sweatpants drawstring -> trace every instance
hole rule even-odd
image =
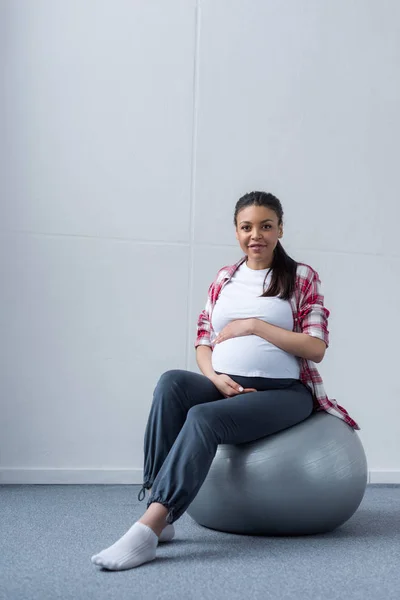
[[[145,488],[144,484],[139,492],[138,496],[138,500],[141,501],[145,498],[145,494],[146,486]],[[140,497],[142,493],[143,491],[143,495],[144,496]]]

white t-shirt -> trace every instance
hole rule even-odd
[[[222,289],[213,310],[211,319],[212,327],[217,335],[229,322],[237,319],[256,318],[288,330],[293,331],[293,315],[290,303],[277,297],[259,297],[268,287],[273,274],[270,270],[263,290],[263,282],[268,269],[256,270],[249,268],[246,261],[240,266],[229,281]],[[215,345],[212,354],[212,366],[215,371],[227,374],[258,377],[275,378],[293,378],[298,379],[300,374],[299,358],[284,351],[259,336],[253,334],[228,339]]]

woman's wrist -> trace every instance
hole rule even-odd
[[[205,376],[211,380],[216,376],[216,374],[212,366],[212,350],[210,346],[204,345],[198,345],[196,355],[197,363],[201,371]]]

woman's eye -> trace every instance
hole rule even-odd
[[[246,229],[250,226],[244,226],[240,229],[244,230],[242,229]],[[271,225],[267,225],[269,224],[263,226],[266,227],[271,228]]]

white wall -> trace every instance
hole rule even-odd
[[[398,362],[400,269],[398,184],[400,44],[397,33],[400,9],[398,1],[334,0],[168,0],[84,0],[3,0],[0,5],[3,134],[0,139],[1,245],[0,478],[3,483],[142,483],[143,437],[154,388],[161,373],[174,367],[198,371],[194,348],[197,316],[206,301],[207,289],[217,270],[242,256],[234,235],[233,210],[238,197],[254,188],[271,191],[281,199],[287,217],[283,244],[295,259],[309,263],[320,272],[330,317],[331,345],[320,367],[329,396],[337,399],[360,424],[372,482],[400,482],[400,447]]]

